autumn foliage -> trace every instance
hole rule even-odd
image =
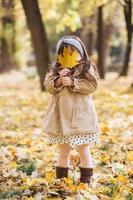
[[[65,178],[61,180],[55,178],[55,167],[58,154],[58,149],[56,145],[48,146],[42,132],[42,128],[43,116],[51,96],[47,93],[41,93],[39,89],[38,79],[27,79],[22,73],[14,72],[13,71],[9,74],[5,74],[0,77],[0,86],[1,90],[0,97],[0,154],[0,199],[24,199],[28,200],[53,199],[64,199],[73,200],[78,195],[77,199],[104,200],[131,200],[133,197],[132,195],[133,161],[132,131],[133,127],[133,115],[132,111],[133,105],[133,96],[132,89],[129,88],[130,84],[128,79],[123,78],[100,82],[98,91],[95,93],[94,98],[101,128],[101,133],[100,137],[101,143],[97,146],[93,146],[91,149],[94,165],[95,165],[94,174],[91,180],[90,187],[78,182],[79,178],[79,171],[78,166],[80,162],[79,156],[76,148],[71,150],[69,178]]]

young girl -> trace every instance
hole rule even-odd
[[[46,136],[48,144],[58,144],[59,149],[59,153],[58,162],[56,168],[56,178],[68,177],[68,173],[69,165],[68,161],[71,148],[77,146],[81,162],[79,167],[80,171],[80,182],[86,183],[90,183],[90,179],[93,173],[93,165],[91,156],[90,151],[90,144],[99,144],[99,125],[95,108],[92,98],[92,93],[97,89],[99,76],[97,70],[96,66],[89,61],[88,55],[85,47],[83,43],[78,36],[65,36],[58,41],[56,51],[56,57],[55,62],[49,69],[46,75],[44,83],[46,91],[53,95],[45,116],[44,121],[43,130]]]

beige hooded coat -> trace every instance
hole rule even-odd
[[[54,80],[59,76],[55,76],[52,67],[50,70],[46,75],[44,83],[46,91],[52,95],[51,97],[51,101],[49,104],[48,108],[44,117],[43,126],[43,130],[45,134],[57,136],[70,135],[82,133],[87,133],[89,132],[94,133],[99,132],[99,125],[95,108],[92,98],[92,93],[97,89],[98,83],[98,75],[93,64],[91,64],[90,68],[86,74],[89,78],[89,80],[85,79],[79,78],[80,70],[81,69],[77,67],[74,74],[73,73],[74,86],[65,86],[61,85],[60,87],[56,88],[54,85]],[[86,50],[82,42],[81,41],[82,47],[83,47],[86,54]]]

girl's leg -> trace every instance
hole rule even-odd
[[[92,158],[91,155],[90,150],[90,146],[88,144],[84,144],[82,145],[78,145],[77,147],[78,149],[81,162],[80,166],[86,168],[93,168]]]
[[[90,184],[90,179],[93,174],[93,167],[91,155],[90,150],[90,146],[88,144],[84,144],[82,145],[78,145],[78,149],[80,157],[81,163],[79,167],[80,171],[80,182],[86,183]]]
[[[57,164],[57,166],[62,167],[69,167],[69,163],[68,160],[69,162],[69,157],[70,151],[71,149],[69,144],[59,144],[59,154]]]

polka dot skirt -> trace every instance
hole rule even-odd
[[[80,134],[70,135],[58,136],[48,135],[47,139],[47,143],[50,144],[68,144],[73,147],[78,145],[87,144],[99,144],[99,134],[97,133],[84,133]]]

